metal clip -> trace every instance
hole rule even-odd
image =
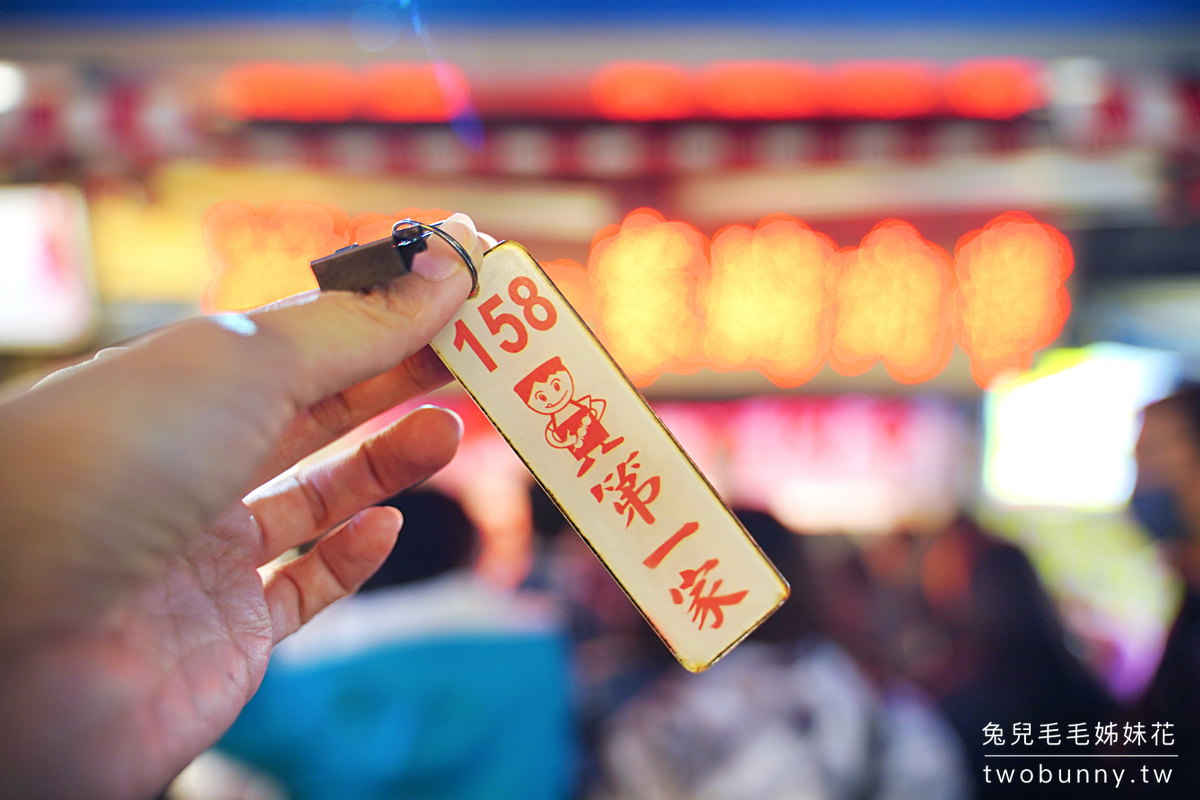
[[[426,241],[430,234],[436,234],[445,241],[456,251],[467,267],[472,279],[472,288],[468,297],[474,297],[478,293],[479,283],[477,269],[466,249],[453,237],[441,230],[442,221],[431,225],[410,219],[398,221],[393,227],[392,236],[397,248],[403,253],[409,247],[419,244],[418,248],[411,251],[411,255],[407,256],[406,264],[411,265],[412,257],[428,248]]]
[[[337,290],[364,291],[387,282],[402,274],[410,273],[414,257],[428,248],[428,236],[436,234],[451,245],[466,265],[472,277],[471,297],[478,292],[478,275],[476,267],[465,248],[451,236],[440,229],[441,222],[432,225],[405,218],[393,226],[391,237],[361,245],[355,244],[338,250],[331,254],[310,263],[321,290]]]

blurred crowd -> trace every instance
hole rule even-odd
[[[762,511],[743,509],[737,515],[793,587],[790,601],[721,662],[702,674],[691,675],[678,666],[599,562],[537,486],[530,491],[535,551],[529,575],[517,591],[498,589],[472,571],[478,534],[454,499],[424,488],[391,500],[407,520],[395,552],[359,595],[340,602],[278,648],[260,690],[215,750],[199,759],[168,791],[177,800],[220,798],[491,798],[615,800],[874,800],[946,800],[1029,796],[1030,785],[998,783],[989,758],[1018,744],[1071,754],[1070,769],[1121,769],[1118,753],[1146,753],[1120,736],[1139,726],[1171,758],[1172,780],[1126,786],[1122,797],[1186,797],[1200,785],[1200,519],[1200,391],[1189,389],[1147,408],[1138,447],[1139,477],[1131,508],[1184,579],[1185,597],[1155,677],[1135,702],[1118,702],[1083,658],[1026,555],[964,514],[938,535],[896,533],[888,537],[799,536]],[[1059,779],[1044,796],[1093,798],[1099,786]]]

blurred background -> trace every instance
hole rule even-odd
[[[187,315],[246,307],[308,286],[307,262],[399,217],[468,212],[481,230],[526,246],[595,329],[728,503],[781,526],[785,560],[800,551],[808,622],[762,645],[817,637],[840,655],[794,667],[857,676],[845,695],[872,698],[894,731],[905,730],[894,686],[919,695],[926,752],[858,751],[840,763],[814,743],[811,719],[853,717],[809,704],[806,740],[745,744],[751,754],[789,747],[826,753],[776,788],[753,789],[725,773],[725,795],[696,763],[672,769],[664,732],[704,728],[661,650],[573,534],[568,540],[519,461],[462,394],[447,389],[437,397],[468,422],[460,456],[432,485],[462,505],[479,543],[460,566],[508,597],[535,595],[550,604],[566,649],[559,770],[544,796],[864,797],[992,795],[982,779],[984,724],[1115,722],[1141,714],[1188,591],[1178,543],[1188,525],[1155,531],[1130,512],[1142,408],[1200,377],[1200,11],[1191,2],[854,2],[495,3],[476,0],[41,1],[37,6],[0,1],[0,376],[17,389],[48,371]],[[1019,648],[1052,667],[1016,688],[995,677]],[[265,796],[370,796],[311,791],[287,776],[254,784]],[[710,763],[733,764],[740,733],[723,731]],[[933,764],[917,777],[866,764]],[[851,729],[839,741],[875,741]]]

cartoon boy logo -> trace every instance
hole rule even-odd
[[[596,460],[592,454],[598,447],[602,455],[606,454],[624,442],[623,436],[612,440],[600,421],[606,408],[606,401],[586,395],[577,399],[574,395],[574,380],[557,355],[541,364],[515,385],[514,390],[533,411],[550,417],[545,432],[546,441],[553,447],[568,450],[581,464],[576,477],[584,475]]]

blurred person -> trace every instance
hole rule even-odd
[[[900,530],[890,535],[870,538],[862,542],[861,553],[873,584],[874,635],[883,645],[876,657],[883,674],[901,677],[927,689],[931,686],[929,678],[941,669],[948,654],[949,637],[934,615],[923,587],[923,565],[929,560],[929,552],[937,543],[936,537]]]
[[[387,501],[404,515],[405,533],[382,566],[355,595],[338,602],[277,647],[261,686],[216,749],[278,780],[292,800],[351,798],[358,800],[503,800],[557,800],[568,796],[572,748],[565,639],[548,606],[532,596],[496,589],[471,570],[477,549],[477,532],[457,501],[434,491],[413,491]]]
[[[1168,555],[1189,587],[1200,586],[1200,386],[1191,385],[1170,396],[1148,406],[1143,411],[1141,428],[1135,450],[1138,471],[1136,485],[1130,501],[1130,510],[1153,537],[1163,544]]]
[[[604,744],[604,780],[596,793],[597,800],[867,800],[874,799],[952,800],[972,796],[956,736],[914,686],[890,682],[878,688],[839,645],[826,635],[800,538],[764,512],[742,511],[738,516],[792,586],[791,599],[734,651],[701,675],[667,674],[611,719]]]
[[[1161,661],[1138,709],[1148,727],[1156,723],[1173,725],[1173,751],[1182,757],[1173,760],[1176,771],[1169,784],[1157,785],[1146,794],[1155,797],[1193,797],[1200,788],[1200,386],[1191,385],[1143,410],[1143,423],[1135,451],[1139,473],[1129,508],[1160,544],[1182,580],[1184,592],[1182,602],[1167,639]]]
[[[178,324],[53,377],[0,405],[0,520],[0,770],[5,798],[140,798],[152,795],[226,730],[260,683],[271,649],[332,602],[354,591],[383,562],[401,527],[399,512],[372,505],[427,477],[451,459],[461,435],[461,421],[443,409],[419,409],[332,461],[283,474],[301,459],[370,418],[450,379],[449,373],[426,345],[454,314],[470,291],[470,276],[461,259],[446,242],[433,240],[409,273],[371,292],[311,292],[247,314],[219,315]],[[485,248],[468,216],[454,215],[443,226],[477,260]],[[306,555],[263,576],[257,570],[291,547],[323,537]]]
[[[584,540],[578,535],[543,489],[534,482],[528,492],[534,533],[532,566],[523,586],[550,599],[565,617],[571,650],[572,706],[581,744],[577,784],[582,792],[596,781],[599,768],[597,750],[603,724],[613,712],[675,662],[670,654]]]
[[[1068,637],[1053,603],[1024,552],[989,535],[972,520],[964,516],[955,522],[942,546],[956,548],[955,567],[967,571],[964,583],[948,575],[933,601],[951,630],[954,654],[947,664],[948,672],[939,678],[944,708],[966,746],[980,798],[1027,796],[1029,787],[1005,785],[985,779],[985,752],[997,752],[996,746],[986,747],[985,725],[996,724],[1009,736],[1014,724],[1029,724],[1036,737],[1042,724],[1054,724],[1065,739],[1068,724],[1086,722],[1089,730],[1088,745],[1071,744],[1071,755],[1098,753],[1090,734],[1096,723],[1116,720],[1117,708],[1102,686],[1069,647]],[[1090,797],[1094,790],[1090,785],[1057,784],[1053,788],[1054,797]]]

